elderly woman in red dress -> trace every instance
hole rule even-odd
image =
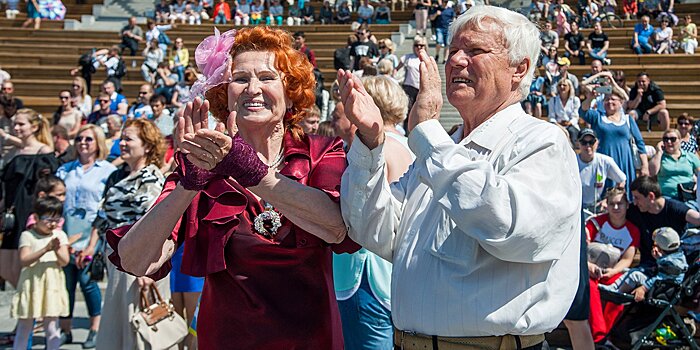
[[[175,135],[182,152],[177,154],[178,168],[166,181],[162,194],[152,209],[137,224],[110,232],[107,239],[116,252],[109,257],[120,269],[138,276],[148,275],[156,279],[164,277],[170,268],[169,260],[178,245],[184,244],[182,273],[205,277],[197,328],[199,347],[205,349],[228,347],[240,349],[342,349],[343,341],[340,320],[333,289],[331,252],[353,252],[360,248],[347,237],[338,202],[340,179],[346,165],[341,140],[304,134],[298,124],[303,117],[303,111],[314,104],[314,82],[311,64],[291,46],[292,39],[286,32],[255,26],[206,38],[196,51],[196,62],[206,78],[195,85],[194,91],[206,91],[207,100],[189,103],[180,117]],[[209,110],[219,122],[215,128],[208,128],[207,117]]]

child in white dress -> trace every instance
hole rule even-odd
[[[11,316],[19,319],[13,349],[26,350],[28,339],[32,331],[34,320],[43,317],[46,334],[46,349],[60,349],[60,333],[58,323],[58,316],[68,316],[68,295],[65,286],[65,276],[62,269],[69,261],[68,244],[66,233],[56,228],[62,216],[63,204],[60,200],[53,197],[37,198],[34,209],[37,220],[32,229],[22,232],[19,242],[19,257],[22,268],[19,279],[17,291],[13,298]]]

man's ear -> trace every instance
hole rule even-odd
[[[515,66],[516,69],[513,75],[513,83],[518,84],[523,80],[528,73],[530,65],[531,65],[530,59],[526,56],[520,63]]]

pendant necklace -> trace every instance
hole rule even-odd
[[[254,220],[254,228],[257,233],[269,239],[273,239],[281,225],[281,216],[274,208],[271,204],[263,200],[264,206],[264,211],[257,215]],[[284,148],[282,147],[277,157],[271,164],[267,165],[269,170],[278,167],[283,160]]]

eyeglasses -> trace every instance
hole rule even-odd
[[[386,46],[380,46],[377,48],[382,49],[386,48]]]
[[[53,216],[40,216],[39,219],[40,220],[48,224],[57,224],[61,221],[61,217]]]
[[[11,91],[14,89],[11,87],[2,87],[2,89],[0,90],[5,91]]]
[[[663,142],[669,142],[674,143],[679,139],[676,137],[662,137]]]
[[[112,101],[108,100],[99,100],[100,103],[109,103]]]
[[[139,95],[145,95],[149,93],[147,92],[141,91],[140,90]]]
[[[423,48],[426,46],[422,44],[414,44],[413,47],[419,48]]]
[[[579,144],[582,146],[592,146],[594,145],[596,141],[595,139],[590,139],[592,140],[583,140],[579,141]]]
[[[81,136],[77,136],[75,139],[75,142],[78,143],[82,142],[84,141],[88,143],[92,143],[94,140],[94,138],[89,136],[85,137]]]
[[[66,100],[70,99],[70,96],[59,96],[59,99],[64,100]]]
[[[682,121],[684,122],[678,122],[678,125],[691,125],[691,123],[687,121]]]

